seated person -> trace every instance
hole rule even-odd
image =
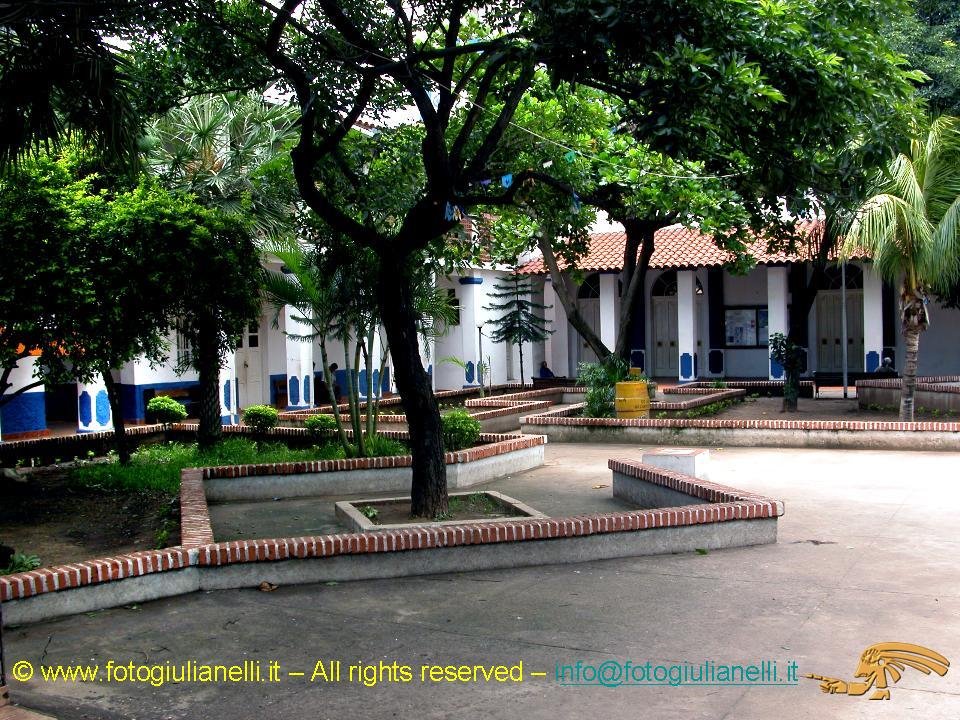
[[[539,370],[539,379],[545,379],[554,378],[555,376],[553,372],[549,368],[545,359],[541,364]]]
[[[897,372],[893,364],[893,359],[888,356],[883,358],[882,365],[875,370],[876,374],[896,375]]]
[[[321,379],[315,379],[316,389],[316,400],[318,406],[327,405],[330,403],[329,392],[328,386],[325,380]]]

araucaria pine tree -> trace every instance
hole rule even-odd
[[[514,271],[493,286],[494,291],[488,295],[494,300],[490,305],[484,306],[485,310],[503,313],[491,322],[495,327],[490,338],[495,342],[505,342],[517,345],[520,352],[520,377],[523,384],[525,377],[522,343],[542,341],[553,331],[546,328],[546,319],[536,313],[551,307],[533,301],[531,284],[528,278]]]

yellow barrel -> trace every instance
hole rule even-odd
[[[644,377],[644,369],[637,367],[630,367],[628,371],[628,375],[632,380],[637,381],[639,378]]]
[[[628,381],[617,383],[615,389],[615,408],[617,418],[645,418],[649,417],[650,402],[645,381]]]

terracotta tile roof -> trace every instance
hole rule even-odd
[[[712,267],[723,266],[733,258],[732,253],[717,247],[712,237],[682,226],[676,225],[656,231],[655,240],[655,249],[649,266],[654,269]],[[591,233],[589,250],[577,265],[583,271],[618,271],[622,269],[625,235],[624,231]],[[797,253],[768,252],[767,241],[759,239],[750,246],[750,252],[759,264],[771,264],[804,260],[810,257],[807,247],[800,245]],[[524,264],[520,271],[526,274],[542,274],[548,272],[541,257]],[[815,223],[809,222],[800,225],[800,233],[808,234],[816,227]],[[561,270],[566,266],[558,259]]]

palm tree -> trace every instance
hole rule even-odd
[[[281,261],[285,270],[281,273],[269,273],[265,283],[266,296],[279,308],[288,304],[298,312],[297,320],[310,327],[310,334],[298,338],[306,341],[319,340],[323,369],[329,368],[326,338],[335,337],[344,344],[347,363],[348,393],[352,429],[357,455],[365,455],[365,438],[375,436],[379,404],[376,394],[371,392],[367,403],[365,436],[360,417],[359,393],[352,368],[359,369],[361,355],[365,361],[369,387],[375,376],[383,377],[388,351],[385,336],[381,333],[380,358],[371,358],[372,348],[380,326],[379,306],[373,293],[376,274],[376,259],[370,251],[352,255],[345,251],[333,252],[305,247],[293,239],[280,239],[267,244],[267,252]],[[424,271],[415,286],[415,303],[419,318],[418,329],[422,337],[428,340],[442,335],[455,320],[456,314],[445,291],[434,286],[431,273]],[[327,386],[340,441],[347,453],[355,451],[347,439],[332,388],[332,381]],[[349,343],[355,339],[353,368],[350,364]],[[374,373],[374,360],[380,368]]]
[[[76,132],[84,140],[90,140],[108,159],[119,159],[129,166],[136,164],[136,138],[140,131],[140,122],[135,111],[135,89],[128,76],[128,63],[122,54],[115,51],[108,39],[147,21],[144,12],[156,13],[135,0],[119,0],[111,3],[101,2],[50,3],[26,2],[0,4],[0,170],[5,170],[27,152],[58,145],[65,136]]]
[[[296,115],[289,108],[267,104],[260,97],[250,94],[196,96],[153,123],[148,130],[147,165],[168,189],[185,192],[206,207],[244,218],[249,224],[254,240],[261,244],[270,238],[292,234],[294,203],[290,175],[280,166],[289,160],[284,151],[293,138]],[[198,372],[200,385],[199,442],[206,446],[220,439],[221,431],[218,384],[221,363],[220,350],[229,344],[225,338],[241,329],[224,327],[213,307],[199,306],[194,309],[196,327],[201,329],[191,361]]]
[[[899,153],[876,182],[873,195],[860,206],[849,225],[841,251],[843,260],[860,253],[871,257],[877,272],[890,283],[900,282],[901,323],[906,352],[903,373],[900,412],[900,420],[912,421],[914,416],[914,395],[920,334],[929,327],[928,298],[931,291],[945,292],[960,276],[960,118],[944,116],[932,121],[925,136],[911,139],[909,154]]]

